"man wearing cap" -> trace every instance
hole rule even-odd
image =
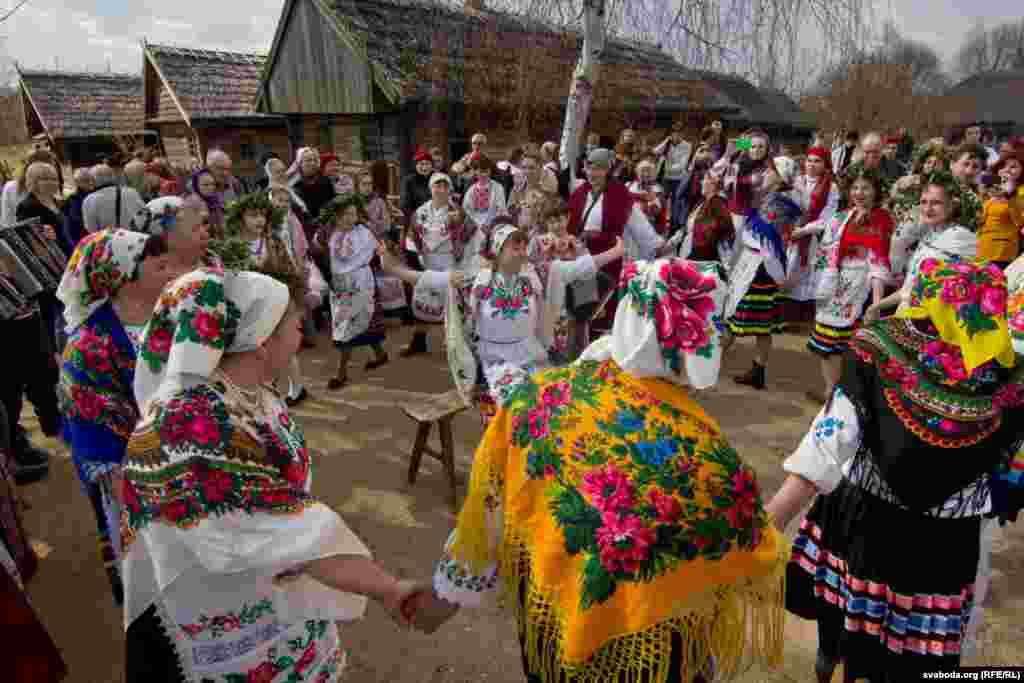
[[[615,158],[614,152],[606,148],[598,148],[589,153],[585,170],[589,180],[577,182],[568,202],[570,213],[569,232],[581,237],[593,256],[612,248],[620,236],[625,243],[626,259],[654,259],[666,242],[657,233],[639,207],[634,205],[633,198],[625,185],[608,177]],[[607,329],[614,317],[614,302],[610,301],[605,307],[605,314],[595,326],[595,332]],[[601,270],[617,284],[622,261],[614,261]]]

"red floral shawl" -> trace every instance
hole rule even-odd
[[[849,256],[855,247],[861,247],[870,251],[881,261],[888,265],[889,261],[890,240],[895,227],[892,217],[887,210],[880,208],[873,208],[866,219],[855,221],[852,217],[844,229],[840,242],[838,260],[841,263],[845,257]]]

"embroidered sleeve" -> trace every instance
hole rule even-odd
[[[589,254],[585,254],[571,261],[553,260],[550,264],[550,269],[559,271],[560,278],[563,284],[569,284],[576,281],[596,276],[597,269],[593,257]]]
[[[914,223],[903,223],[897,227],[892,237],[890,247],[890,264],[893,273],[898,275],[905,273],[914,250],[914,248],[923,236],[926,229],[925,226]]]
[[[199,385],[154,404],[146,423],[133,434],[126,459],[124,496],[126,553],[138,534],[154,534],[165,544],[181,543],[207,571],[222,573],[256,570],[274,574],[320,558],[337,554],[370,555],[367,550],[336,513],[308,494],[309,458],[301,432],[282,411],[273,424],[258,424],[256,439],[229,410],[221,395],[209,385]]]
[[[504,531],[504,480],[496,465],[505,461],[496,455],[509,449],[511,418],[508,410],[501,409],[491,422],[478,449],[474,462],[468,494],[456,528],[449,536],[434,573],[434,588],[438,596],[454,604],[469,607],[480,607],[497,596],[499,582],[499,559],[502,555]]]
[[[841,388],[837,387],[834,391],[830,404],[823,407],[807,433],[796,450],[784,463],[785,471],[802,476],[815,484],[820,492],[830,493],[841,481],[843,465],[857,454],[861,438],[859,421],[855,407]]]
[[[633,241],[637,249],[636,257],[646,260],[655,258],[656,252],[664,243],[664,239],[658,235],[643,212],[634,204],[625,228],[626,236]]]
[[[889,282],[892,277],[890,266],[886,260],[881,258],[873,251],[869,250],[868,252],[869,274],[870,278],[884,282]]]

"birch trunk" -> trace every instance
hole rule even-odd
[[[566,106],[565,118],[560,148],[560,163],[564,169],[567,165],[570,169],[571,184],[576,180],[576,164],[581,144],[581,134],[589,116],[606,35],[605,24],[605,0],[584,0],[583,31],[583,45],[579,59],[575,69]]]

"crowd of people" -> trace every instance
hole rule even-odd
[[[235,178],[231,157],[217,149],[185,174],[161,159],[111,161],[73,173],[74,193],[63,198],[60,165],[50,152],[35,151],[0,197],[4,225],[28,219],[68,257],[60,285],[1,322],[3,342],[20,360],[4,380],[0,440],[0,594],[17,632],[12,681],[58,680],[66,671],[57,648],[34,618],[22,586],[35,572],[35,558],[19,521],[14,486],[46,478],[49,455],[32,445],[20,423],[23,395],[32,402],[43,434],[64,437],[95,518],[101,559],[125,617],[127,682],[336,681],[346,662],[336,623],[358,620],[372,597],[399,623],[432,633],[457,612],[503,591],[516,617],[526,680],[654,682],[726,679],[753,658],[779,664],[785,610],[818,622],[817,680],[829,681],[841,661],[848,681],[901,682],[922,671],[951,670],[972,645],[985,599],[993,524],[1013,520],[1024,503],[1024,440],[1015,425],[1024,404],[1024,259],[1019,252],[1024,219],[1024,140],[987,148],[977,125],[955,147],[938,138],[916,147],[908,134],[841,132],[800,149],[752,129],[731,138],[716,120],[691,140],[680,122],[656,146],[625,129],[616,142],[590,133],[580,158],[564,166],[556,143],[526,144],[495,160],[483,132],[472,136],[470,152],[450,165],[439,149],[420,149],[394,203],[381,160],[350,178],[336,154],[305,147],[289,162],[269,155],[253,188]],[[411,328],[403,359],[426,353],[430,326],[441,325],[454,385],[485,423],[464,505],[431,579],[402,581],[377,562],[340,516],[311,494],[311,454],[289,409],[309,398],[297,352],[325,331],[339,355],[327,392],[345,389],[354,351],[367,347],[366,373],[392,362],[385,345],[391,315]],[[789,477],[771,501],[763,500],[755,475],[699,401],[738,339],[753,338],[755,362],[733,381],[759,392],[769,388],[774,336],[805,333],[807,351],[820,360],[823,389],[807,395],[821,411],[784,467]],[[793,541],[781,532],[813,500]],[[1,258],[3,283],[12,282],[11,264]]]

